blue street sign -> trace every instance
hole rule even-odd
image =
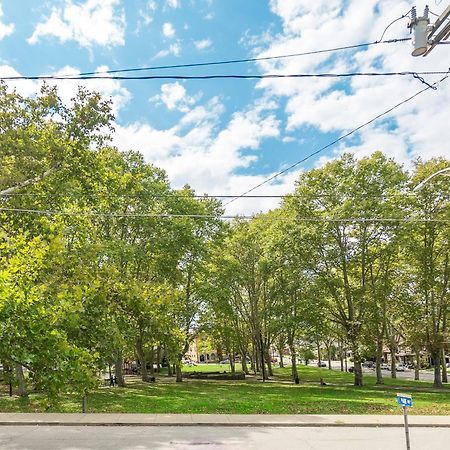
[[[405,407],[412,407],[413,403],[412,398],[412,396],[407,394],[397,394],[397,403],[402,406]]]

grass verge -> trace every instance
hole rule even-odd
[[[240,381],[186,380],[181,383],[175,383],[174,379],[163,376],[158,377],[155,384],[142,383],[137,377],[127,377],[127,388],[100,387],[88,395],[88,412],[155,413],[286,414],[399,414],[400,410],[395,401],[396,392],[401,391],[413,394],[414,404],[410,414],[437,415],[450,414],[450,388],[433,389],[431,383],[386,378],[384,386],[376,386],[374,376],[365,376],[365,387],[353,387],[353,378],[351,374],[312,367],[299,366],[301,385],[292,384],[289,380],[289,369],[276,369],[274,378],[264,383],[253,377]],[[28,399],[7,396],[5,387],[0,394],[0,412],[45,412],[45,397],[39,393],[31,393]],[[67,395],[57,404],[48,409],[49,412],[81,412],[81,399],[73,395]],[[226,370],[225,366],[216,367],[211,365],[186,368],[186,371],[205,371]],[[320,386],[320,377],[326,381],[326,386]]]

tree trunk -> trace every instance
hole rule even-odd
[[[420,366],[421,360],[420,349],[418,348],[416,348],[415,353],[415,360],[416,358],[415,367],[414,369],[415,371],[414,379],[417,381],[421,380],[420,379]]]
[[[318,362],[318,366],[321,367],[321,357],[320,346],[319,342],[317,342],[317,346]]]
[[[247,356],[245,353],[242,357],[242,363],[241,361],[242,366],[242,370],[244,374],[248,374],[247,358]]]
[[[26,383],[23,371],[23,367],[20,363],[15,363],[15,370],[16,376],[18,383],[18,395],[22,397],[26,397],[28,395],[26,387]]]
[[[281,346],[278,348],[280,360],[279,362],[279,366],[280,368],[284,368],[283,355],[283,347],[285,346]]]
[[[182,382],[182,377],[181,364],[181,360],[179,360],[175,366],[176,376],[176,382]]]
[[[153,345],[150,350],[149,360],[150,370],[150,374],[154,375],[155,371],[154,366],[155,354],[155,350]]]
[[[270,354],[270,350],[267,345],[265,353],[266,364],[267,362],[268,375],[269,377],[273,377],[273,371],[271,358]]]
[[[295,349],[293,345],[291,345],[289,346],[291,357],[291,362],[292,366],[291,368],[292,380],[295,381],[298,377],[299,379],[297,367],[297,362],[296,353]]]
[[[168,377],[172,377],[173,375],[172,366],[170,361],[166,356],[167,363],[168,373]]]
[[[241,354],[242,358],[241,363],[242,367],[242,371],[244,374],[248,374],[247,357],[247,353],[246,349],[241,349]]]
[[[267,379],[267,376],[265,362],[265,355],[264,357],[265,352],[264,345],[261,332],[260,331],[259,337],[257,349],[258,348],[257,354],[258,352],[258,356],[257,360],[259,363],[260,368],[263,381]]]
[[[332,370],[331,363],[331,344],[329,344],[328,346],[327,344],[327,349],[328,365],[328,369],[331,370]]]
[[[252,368],[255,375],[259,372],[259,365],[258,348],[258,344],[257,346],[255,339],[252,344]]]
[[[161,369],[161,347],[162,346],[158,345],[156,351],[156,372],[159,373],[160,373]]]
[[[384,384],[381,366],[383,354],[383,343],[382,339],[378,338],[377,340],[376,357],[376,384],[380,385]]]
[[[241,360],[242,371],[244,374],[248,374],[249,373],[248,370],[247,360],[248,354],[247,356],[248,348],[246,345],[242,344],[241,346],[240,344],[240,350],[242,359]]]
[[[184,346],[181,352],[181,353],[178,354],[178,358],[174,369],[176,374],[176,382],[182,382],[182,369],[181,371],[182,364],[181,362],[184,356],[188,350],[189,348],[189,341],[185,340]]]
[[[120,387],[125,387],[125,380],[123,370],[123,366],[124,362],[121,349],[117,352],[117,356],[115,364],[115,374],[117,381],[117,385]]]
[[[13,376],[13,371],[12,367],[8,364],[4,362],[3,363],[5,378],[5,382],[6,380],[9,386],[9,396],[12,397],[13,395],[13,382],[12,384]]]
[[[143,345],[142,333],[139,334],[141,335],[137,338],[136,343],[136,348],[137,356],[138,356],[141,368],[141,377],[142,381],[147,382],[148,380],[147,362]]]
[[[234,353],[232,350],[229,355],[230,364],[231,372],[234,375],[236,373],[235,364],[235,360]]]
[[[251,351],[250,364],[250,368],[253,373],[256,374],[257,372],[255,358],[255,352],[253,344],[252,343]]]
[[[340,364],[340,369],[342,373],[344,370],[344,366],[343,349],[342,342],[340,341],[338,341],[339,352]]]
[[[391,343],[390,347],[391,357],[391,370],[390,368],[391,374],[391,378],[396,379],[396,361],[395,350],[396,352],[395,344]]]
[[[344,356],[345,368],[345,372],[348,372],[348,359],[347,352],[348,354],[347,347],[346,345],[344,348]]]
[[[354,385],[357,386],[363,386],[363,378],[362,369],[361,358],[356,340],[351,341],[352,347],[352,354],[354,362]]]
[[[445,353],[443,348],[442,350],[441,360],[442,370],[442,382],[444,383],[448,383],[447,369],[446,366]]]
[[[432,353],[433,362],[434,366],[434,381],[433,386],[436,387],[443,387],[442,383],[441,372],[441,350],[437,350]]]

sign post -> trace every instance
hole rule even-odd
[[[413,403],[411,395],[398,393],[397,396],[397,403],[402,407],[403,411],[405,431],[406,442],[406,446],[407,450],[410,450],[409,425],[408,427],[408,415],[407,417],[409,407],[412,407]]]

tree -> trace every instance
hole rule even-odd
[[[398,192],[405,179],[405,175],[397,164],[387,159],[380,153],[376,153],[370,157],[357,161],[350,155],[345,155],[321,168],[308,171],[300,177],[294,196],[286,200],[284,208],[293,210],[297,216],[314,222],[296,225],[302,244],[298,246],[309,265],[309,269],[317,276],[328,291],[330,312],[332,319],[341,325],[346,333],[346,338],[350,344],[354,361],[355,385],[362,385],[361,349],[363,328],[371,299],[369,285],[370,269],[380,256],[378,250],[379,242],[387,239],[391,225],[369,220],[378,217],[392,217],[393,205],[389,199]]]
[[[418,312],[417,317],[424,333],[426,346],[432,357],[434,368],[434,385],[438,387],[442,386],[441,365],[443,348],[448,337],[449,291],[450,266],[449,262],[450,248],[450,235],[447,223],[440,223],[439,220],[448,218],[450,214],[449,194],[450,190],[448,182],[445,178],[437,176],[430,180],[411,200],[411,211],[419,221],[409,224],[407,228],[409,236],[406,247],[408,259],[411,267],[409,284],[411,293],[414,299],[414,307]],[[430,161],[426,163],[418,162],[413,176],[410,185],[415,186],[421,181],[441,169],[448,166],[448,161],[440,159]]]

